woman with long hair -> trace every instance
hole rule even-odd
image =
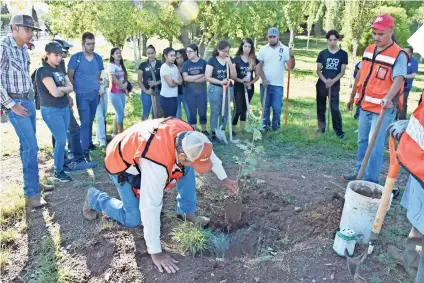
[[[115,110],[115,115],[113,133],[114,136],[118,134],[123,132],[123,123],[125,111],[126,97],[128,94],[127,88],[128,84],[127,80],[128,76],[121,53],[120,49],[115,47],[111,49],[110,55],[109,72],[109,76],[111,84],[110,89],[110,93],[109,97],[112,104]]]
[[[189,109],[187,103],[185,91],[185,84],[183,79],[183,84],[178,86],[178,105],[176,117],[180,118],[181,120],[182,114],[182,109],[181,105],[182,103],[186,116],[188,122],[190,120],[190,116]],[[182,76],[182,69],[183,65],[188,59],[185,49],[180,49],[176,51],[176,58],[175,63],[179,71],[181,76]]]
[[[175,65],[176,53],[174,49],[170,47],[163,50],[163,63],[160,70],[160,75],[161,79],[162,87],[159,97],[159,104],[163,111],[163,116],[165,117],[176,116],[177,112],[178,104],[178,86],[182,84],[182,79],[179,71],[177,66]]]
[[[215,131],[218,126],[218,120],[221,114],[223,94],[223,86],[229,84],[227,77],[227,64],[229,68],[229,78],[234,80],[237,76],[237,74],[231,58],[229,57],[230,45],[227,41],[223,40],[218,43],[212,54],[212,57],[208,60],[205,73],[206,80],[210,83],[208,87],[207,95],[208,95],[210,106],[210,124],[212,139],[212,141],[217,141]],[[225,112],[223,121],[221,121],[222,129],[225,129],[226,122],[228,117],[228,109],[229,105],[225,105]]]
[[[195,43],[187,46],[186,51],[188,59],[184,64],[182,68],[182,72],[185,85],[185,96],[189,110],[190,116],[189,122],[196,130],[197,116],[199,116],[199,119],[202,133],[208,136],[210,136],[206,129],[207,117],[207,85],[205,75],[206,65],[206,61],[199,57],[198,51],[198,47]]]
[[[241,41],[238,51],[236,53],[234,60],[237,75],[234,86],[234,97],[235,101],[234,105],[235,109],[232,125],[236,126],[240,118],[240,132],[243,132],[245,128],[246,115],[247,109],[247,103],[250,103],[254,93],[254,84],[260,77],[258,71],[258,65],[259,61],[256,59],[254,43],[251,38],[246,38]],[[248,102],[246,102],[245,91],[247,91],[248,97]]]
[[[156,59],[156,51],[154,45],[149,45],[146,49],[147,60],[141,63],[138,69],[138,84],[142,91],[140,97],[142,104],[142,120],[148,119],[153,104],[153,110],[152,117],[156,118],[161,117],[161,110],[159,106],[157,101],[159,93],[161,89],[161,85],[160,70],[162,63],[161,61]],[[160,112],[155,114],[154,111]]]
[[[54,179],[63,182],[67,182],[72,181],[72,178],[64,172],[64,156],[68,130],[70,121],[70,105],[72,108],[73,101],[69,94],[73,91],[73,87],[68,77],[59,66],[62,60],[62,46],[56,42],[51,42],[46,45],[45,49],[46,53],[42,60],[42,67],[38,68],[36,72],[35,83],[37,89],[37,93],[40,97],[40,108],[42,117],[50,130],[55,140],[54,155]]]

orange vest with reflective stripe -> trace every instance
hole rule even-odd
[[[414,176],[421,184],[424,188],[424,102],[422,102],[418,107],[413,113],[410,118],[407,129],[403,134],[401,138],[400,142],[398,146],[397,153],[398,159],[400,164]],[[424,91],[423,93],[423,101],[424,101]]]
[[[138,169],[139,165],[139,159],[144,158],[153,162],[166,168],[168,174],[168,178],[165,189],[171,187],[183,174],[180,166],[176,166],[176,156],[175,139],[179,133],[187,131],[193,131],[193,128],[187,123],[177,118],[171,118],[150,120],[141,122],[129,128],[122,133],[118,135],[111,141],[106,150],[105,167],[109,174],[118,174],[122,173],[132,166]],[[151,133],[150,137],[146,140],[141,133],[147,130]]]
[[[359,74],[359,81],[358,81],[355,99],[356,104],[359,104],[363,110],[379,114],[381,111],[381,101],[388,93],[393,83],[392,74],[393,68],[396,61],[401,52],[403,52],[407,55],[395,42],[393,44],[381,52],[377,53],[375,44],[368,46],[364,52],[362,59],[362,65]],[[402,110],[403,99],[399,98],[403,90],[403,83],[400,92],[399,90],[398,101]]]

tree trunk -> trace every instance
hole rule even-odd
[[[168,39],[169,43],[169,47],[173,48],[171,47],[173,47],[172,43],[173,45],[173,36],[171,35]]]
[[[351,72],[350,76],[349,87],[352,88],[353,84],[353,76],[355,68],[356,62],[356,55],[358,47],[358,41],[357,39],[353,39],[353,44],[352,61]]]
[[[307,39],[307,45],[306,49],[309,50],[310,35],[311,33],[312,28],[308,30]]]
[[[178,38],[182,44],[183,44],[184,48],[188,46],[190,44],[190,40],[189,36],[188,27],[186,26],[182,26],[181,29],[181,33],[179,37]]]
[[[289,48],[293,48],[294,46],[294,29],[290,28],[290,35]]]
[[[254,40],[254,46],[257,47],[258,46],[257,43],[257,37],[255,37]]]
[[[137,62],[137,41],[135,36],[132,36],[133,52],[134,61],[136,62],[136,65],[138,65]]]
[[[146,56],[146,52],[147,44],[148,37],[144,35],[142,37],[142,55],[145,56]]]

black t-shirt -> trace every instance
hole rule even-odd
[[[220,63],[216,57],[212,57],[208,60],[207,64],[213,67],[212,78],[222,81],[227,78],[226,64],[223,65]],[[233,60],[231,57],[231,61],[233,62]]]
[[[343,64],[347,65],[348,63],[348,55],[345,51],[341,49],[337,51],[337,52],[333,54],[327,48],[319,53],[318,57],[316,61],[317,63],[321,63],[322,65],[322,72],[324,77],[332,79],[336,77],[341,71],[341,67]],[[336,82],[340,84],[340,81]]]
[[[46,87],[42,81],[45,77],[52,77],[57,87],[62,87],[66,85],[65,74],[60,69],[60,65],[56,68],[52,68],[49,64],[43,64],[43,66],[38,69],[36,75],[36,81],[37,93],[40,97],[40,105],[43,106],[49,107],[64,108],[68,106],[69,102],[67,95],[60,97],[55,97],[51,95]]]
[[[237,74],[237,78],[242,79],[246,77],[248,71],[249,73],[250,71],[251,79],[252,81],[254,78],[253,74],[255,70],[249,71],[249,62],[245,62],[241,57],[242,56],[238,56],[234,58],[234,61]],[[244,88],[244,84],[243,83],[235,82],[235,88]],[[260,61],[256,59],[256,64],[260,63],[258,62]]]
[[[63,58],[59,65],[59,69],[65,74],[65,77],[67,73],[66,68],[65,62]]]
[[[185,61],[182,70],[183,73],[187,73],[190,76],[194,75],[205,74],[206,65],[206,61],[201,58],[196,62],[194,62],[190,60]],[[207,91],[207,83],[205,82],[201,83],[195,82],[185,82],[185,87],[189,89],[193,92],[197,94],[202,93],[206,93]]]
[[[151,70],[151,66],[148,60],[144,62],[142,62],[139,66],[139,70],[143,71],[143,84],[147,90],[151,88],[148,84],[149,81],[153,81],[152,73]],[[154,67],[154,72],[156,81],[159,82],[161,81],[160,74],[160,70],[162,63],[160,60],[156,60],[156,63]],[[157,87],[158,87],[157,91],[160,91],[161,87],[160,83]]]

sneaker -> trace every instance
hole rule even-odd
[[[264,126],[263,128],[263,132],[264,134],[268,132],[269,130],[270,132],[270,127],[268,126]]]
[[[210,137],[210,133],[209,132],[205,130],[206,131],[202,131],[200,132],[209,138]]]
[[[344,174],[341,176],[341,180],[344,181],[351,181],[356,180],[357,176],[357,174]]]
[[[78,162],[74,162],[74,170],[82,170],[92,168],[94,168],[98,165],[94,162],[93,162],[85,160],[82,160]]]
[[[46,205],[47,203],[40,195],[36,195],[36,196],[31,197],[27,200],[29,204],[32,208],[38,208]]]
[[[71,169],[67,164],[64,164],[63,169],[64,172],[66,173],[70,173],[72,171],[72,167]]]
[[[83,206],[83,210],[82,212],[85,219],[89,220],[93,220],[97,218],[97,212],[89,207],[88,198],[90,191],[90,189],[89,189],[86,196]]]
[[[218,138],[216,136],[215,132],[212,132],[211,137],[211,141],[214,142],[219,142]]]
[[[65,173],[64,171],[63,171],[59,173],[55,173],[54,175],[54,179],[59,181],[60,182],[64,183],[72,181],[72,178]]]
[[[341,140],[344,140],[345,139],[345,135],[343,134],[339,135],[338,134],[338,138]]]
[[[89,152],[83,152],[83,157],[84,159],[82,160],[91,161],[89,154]]]
[[[45,185],[41,183],[40,182],[38,187],[40,192],[41,191],[51,191],[55,189],[54,185]]]

